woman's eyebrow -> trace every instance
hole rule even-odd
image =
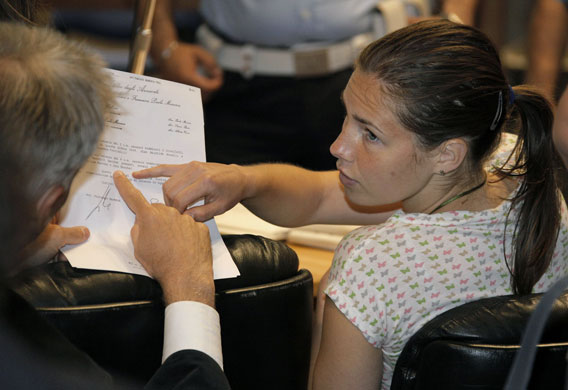
[[[357,121],[367,126],[369,126],[381,133],[384,134],[377,126],[368,120],[365,119],[361,117],[356,114],[352,114],[353,118]],[[345,108],[344,94],[345,90],[343,90],[340,96],[340,100],[342,103]]]
[[[354,119],[363,124],[366,125],[376,127],[371,122],[361,117],[356,114],[354,114],[353,117]]]
[[[365,125],[366,126],[371,127],[378,132],[382,134],[384,134],[384,132],[378,127],[373,123],[368,120],[361,117],[356,114],[352,114],[353,117],[356,121],[361,123]]]

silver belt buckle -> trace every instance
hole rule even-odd
[[[317,50],[299,51],[294,52],[295,75],[298,77],[309,77],[326,75],[330,73],[328,54],[327,49],[315,49]]]

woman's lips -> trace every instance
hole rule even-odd
[[[339,178],[342,184],[347,187],[350,187],[356,184],[357,182],[346,175],[340,170],[339,173]]]

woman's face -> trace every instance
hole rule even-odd
[[[378,80],[369,74],[356,70],[353,74],[343,93],[343,99],[346,110],[346,115],[340,135],[331,146],[330,151],[338,159],[337,167],[340,172],[340,180],[344,187],[346,196],[355,204],[369,206],[382,205],[403,202],[404,210],[410,212],[423,210],[428,199],[427,187],[431,180],[435,171],[434,158],[419,148],[415,136],[400,124],[386,101]]]

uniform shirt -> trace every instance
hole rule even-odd
[[[376,6],[377,0],[209,0],[200,2],[200,8],[203,18],[209,25],[229,38],[237,42],[263,46],[282,46],[286,47],[300,43],[317,41],[321,42],[338,41],[349,38],[358,34],[371,31],[373,23],[373,11]]]

